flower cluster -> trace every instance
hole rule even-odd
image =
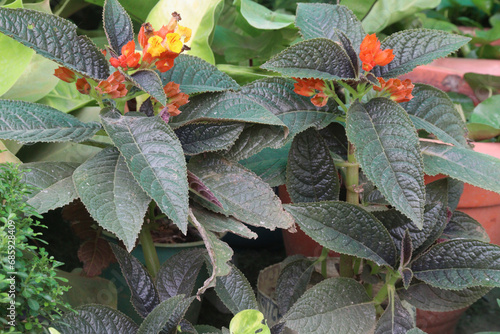
[[[372,70],[375,66],[384,66],[390,63],[394,58],[393,49],[382,50],[380,42],[375,34],[365,36],[360,46],[360,52],[359,56],[362,62],[362,69],[368,72]],[[320,79],[308,78],[310,79],[293,78],[297,81],[294,85],[294,92],[300,95],[312,97],[311,102],[316,106],[321,107],[326,105],[329,96],[336,96],[335,92],[330,89],[325,89],[325,82]],[[408,101],[413,98],[412,93],[414,86],[409,79],[402,81],[399,79],[390,79],[386,82],[383,78],[377,77],[381,87],[373,86],[374,90],[381,93],[379,96],[387,96],[391,99],[399,103]]]
[[[93,96],[100,100],[104,98],[112,99],[125,98],[132,83],[127,80],[126,75],[130,71],[142,69],[154,69],[164,73],[173,67],[175,58],[183,51],[189,49],[184,43],[189,41],[191,37],[191,29],[182,26],[177,22],[181,20],[180,14],[174,12],[169,23],[156,32],[150,23],[143,24],[138,35],[138,40],[143,53],[135,51],[136,44],[133,40],[124,45],[119,56],[110,49],[112,57],[108,60],[112,66],[118,69],[105,80],[97,82],[89,78],[84,77],[64,67],[56,68],[54,75],[65,82],[71,83],[76,82],[77,89],[80,93]],[[176,116],[180,114],[179,107],[187,103],[189,96],[181,92],[178,84],[171,82],[163,87],[168,100],[166,106],[159,106],[159,114],[167,121],[169,116]],[[102,51],[106,55],[107,51]]]

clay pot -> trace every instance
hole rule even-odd
[[[448,312],[438,312],[424,311],[417,308],[417,327],[421,329],[428,334],[455,334],[455,329],[462,315],[467,309],[467,308],[457,310]]]

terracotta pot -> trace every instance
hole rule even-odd
[[[463,193],[458,204],[457,210],[464,212],[479,222],[485,229],[490,237],[490,242],[494,244],[500,245],[500,194],[467,184],[465,184]],[[476,142],[474,149],[475,151],[493,156],[500,159],[500,143],[488,143]],[[424,180],[428,183],[444,177],[442,174],[435,176],[426,176]]]
[[[466,308],[448,312],[438,312],[424,311],[417,308],[417,327],[421,329],[428,334],[455,334],[455,329],[461,316],[468,309]]]

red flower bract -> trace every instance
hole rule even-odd
[[[55,70],[54,75],[57,77],[61,80],[62,80],[69,83],[76,81],[76,76],[74,72],[64,67],[59,67]]]
[[[312,78],[308,79],[292,78],[297,81],[294,85],[294,92],[300,95],[312,97],[311,101],[314,105],[318,107],[322,107],[326,104],[328,100],[328,96],[323,92],[325,85],[324,81],[320,79],[316,79]]]
[[[394,59],[393,50],[391,49],[381,50],[381,44],[374,33],[371,35],[366,35],[362,42],[360,46],[360,58],[362,62],[362,66],[363,70],[367,71],[371,71],[375,65],[384,66],[388,64]]]
[[[122,47],[121,52],[122,54],[117,58],[111,58],[110,61],[111,65],[116,68],[121,67],[126,70],[129,68],[135,69],[140,66],[139,62],[141,57],[140,53],[135,52],[135,41],[130,41]]]
[[[382,87],[373,86],[375,91],[384,91],[390,93],[390,98],[396,102],[400,103],[409,101],[413,98],[412,91],[414,86],[409,79],[402,81],[399,79],[393,79],[395,78],[390,79],[386,82],[383,78],[378,78],[378,79]]]
[[[91,87],[90,85],[85,78],[81,78],[76,81],[76,87],[78,91],[82,94],[88,95],[90,92]]]
[[[118,70],[112,74],[105,80],[100,82],[96,88],[96,90],[101,94],[108,94],[112,99],[116,98],[123,97],[127,94],[127,90],[124,83],[125,78]]]
[[[164,91],[168,99],[168,103],[166,106],[168,112],[170,116],[177,116],[182,112],[178,108],[183,105],[189,102],[189,95],[185,94],[180,91],[180,85],[173,82],[168,82],[164,87]]]

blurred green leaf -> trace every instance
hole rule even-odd
[[[241,14],[247,21],[250,25],[256,28],[266,30],[275,30],[284,28],[293,24],[295,19],[294,15],[291,15],[272,11],[265,7],[251,0],[239,0],[240,4],[240,10]]]

